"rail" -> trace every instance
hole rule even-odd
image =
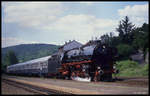
[[[68,94],[68,95],[72,93],[69,93],[56,90],[50,89],[45,88],[41,87],[28,84],[21,83],[16,81],[10,80],[3,78],[2,77],[2,81],[8,84],[16,87],[21,88],[29,92],[30,92],[42,95],[47,95],[58,94],[62,95],[60,94]]]

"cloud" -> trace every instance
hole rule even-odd
[[[57,16],[61,15],[64,11],[63,12],[64,8],[63,10],[62,5],[61,3],[51,2],[12,2],[14,3],[6,2],[2,2],[2,5],[4,9],[5,14],[4,21],[4,22],[9,23],[16,23],[24,27],[37,27],[46,25],[47,23],[55,21]]]
[[[123,9],[119,9],[118,12],[119,16],[121,16],[121,18],[125,16],[129,16],[129,17],[134,24],[135,22],[135,25],[140,26],[144,23],[146,23],[144,22],[148,23],[148,11],[149,13],[148,9],[149,5],[147,4],[143,4],[145,5],[137,5],[131,6],[127,6]]]
[[[40,42],[32,41],[26,41],[21,39],[9,37],[5,38],[2,37],[2,48],[6,47],[11,46],[22,44],[29,44],[38,43]]]
[[[50,30],[48,31],[53,30],[55,32],[57,32],[69,40],[70,39],[75,38],[73,39],[79,40],[83,43],[87,42],[87,40],[90,40],[92,36],[94,37],[98,37],[108,32],[112,32],[115,27],[116,26],[118,22],[115,20],[108,19],[104,19],[96,18],[97,17],[90,15],[80,14],[78,15],[67,15],[58,19],[57,21],[52,24],[51,24],[47,26],[43,27],[46,30]]]

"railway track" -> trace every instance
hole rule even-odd
[[[22,86],[26,90],[28,90],[33,93],[38,94],[46,95],[57,94],[148,94],[148,87],[149,81],[148,83],[148,78],[133,78],[135,77],[129,78],[119,78],[114,82],[79,82],[71,80],[49,79],[51,78],[37,78],[29,77],[31,78],[26,77],[12,76],[3,76],[2,80],[6,82],[11,84],[12,85],[19,86],[18,88],[20,87],[21,90]]]
[[[6,79],[3,78],[2,81],[6,83],[15,87],[20,88],[26,91],[37,94],[44,95],[49,95],[58,94],[59,95],[64,94],[68,94],[68,95],[72,93],[61,92],[63,91],[57,91],[52,89],[48,89],[44,88],[31,85],[18,82]]]

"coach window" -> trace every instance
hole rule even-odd
[[[22,67],[23,71],[25,68],[25,66],[23,64]]]
[[[45,68],[47,68],[47,62],[45,62]]]
[[[32,62],[31,67],[32,69],[34,67]]]
[[[27,69],[27,65],[25,65],[25,69]]]
[[[35,64],[35,68],[36,70],[38,66],[35,62],[34,66]]]
[[[43,65],[43,63],[41,61],[40,64],[41,68]]]
[[[35,64],[33,62],[32,67],[33,68],[35,68]]]
[[[27,69],[27,65],[25,65],[25,69]]]
[[[37,67],[36,63],[35,62],[34,64],[35,70]]]
[[[42,62],[42,69],[44,66],[44,62]]]
[[[45,64],[47,63],[43,62],[43,68],[45,68]]]

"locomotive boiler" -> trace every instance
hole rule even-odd
[[[61,66],[58,71],[58,76],[60,76],[66,79],[78,80],[83,81],[111,81],[112,79],[112,73],[115,73],[116,71],[113,66],[114,66],[115,60],[115,56],[117,52],[116,48],[113,48],[108,46],[104,44],[102,44],[98,41],[94,42],[96,43],[87,44],[82,46],[81,47],[72,49],[65,52],[64,53],[61,62]]]

